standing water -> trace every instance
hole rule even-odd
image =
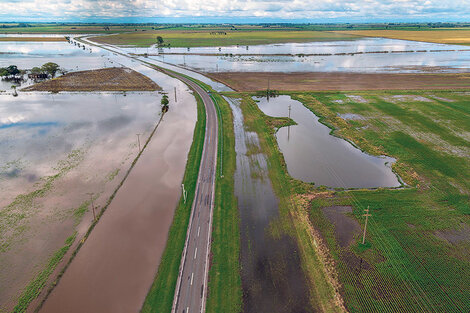
[[[309,302],[307,289],[303,271],[302,271],[295,241],[287,235],[283,235],[279,238],[275,238],[270,234],[269,226],[279,218],[279,202],[274,193],[268,175],[267,161],[265,155],[261,153],[252,154],[249,150],[250,146],[259,146],[257,133],[245,131],[243,117],[239,102],[234,99],[226,98],[230,104],[233,113],[234,125],[236,158],[237,166],[235,176],[235,194],[237,198],[240,215],[241,255],[241,277],[243,293],[243,312],[252,313],[267,312],[271,313],[290,312],[312,312]]]
[[[331,129],[319,122],[319,118],[299,102],[290,98],[290,96],[283,95],[275,98],[257,97],[259,108],[267,115],[275,117],[287,117],[289,113],[289,106],[291,111],[290,115],[297,125],[280,128],[276,135],[280,149],[284,156],[289,174],[295,178],[307,182],[313,182],[317,185],[324,185],[329,187],[352,188],[397,187],[401,185],[389,165],[396,160],[389,157],[377,157],[364,153],[345,140],[331,135]]]

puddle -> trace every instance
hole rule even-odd
[[[268,312],[272,313],[283,312],[312,312],[309,302],[304,274],[300,265],[300,258],[296,244],[291,237],[284,235],[277,239],[273,238],[269,232],[270,223],[276,221],[279,216],[278,200],[273,191],[267,172],[268,172],[265,154],[254,152],[252,146],[259,146],[257,133],[245,131],[242,113],[238,99],[226,98],[230,104],[233,113],[234,123],[236,159],[237,165],[235,176],[235,194],[237,198],[240,215],[241,252],[241,275],[243,294],[243,312]]]
[[[338,243],[340,247],[344,248],[349,246],[353,243],[356,236],[361,233],[361,227],[357,221],[353,218],[347,215],[348,213],[352,213],[352,207],[348,206],[334,206],[330,207],[324,207],[322,210],[328,220],[334,225],[335,229],[335,236]]]
[[[289,117],[289,105],[291,109],[291,117],[298,125],[280,128],[276,134],[278,144],[286,162],[288,171],[292,177],[307,182],[313,182],[318,186],[322,185],[337,188],[365,188],[388,187],[399,187],[400,183],[389,165],[396,160],[388,157],[377,157],[364,153],[345,140],[331,135],[331,129],[319,122],[319,118],[299,102],[290,98],[290,96],[283,95],[278,97],[272,98],[268,101],[266,97],[255,97],[259,107],[266,115],[276,117]]]
[[[363,116],[359,114],[351,113],[345,113],[343,114],[338,114],[338,116],[345,120],[364,120],[367,119]]]

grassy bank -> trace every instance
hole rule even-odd
[[[470,258],[468,254],[470,247],[470,205],[468,197],[470,190],[470,142],[467,135],[470,131],[468,103],[469,97],[468,92],[448,91],[370,92],[345,93],[339,92],[325,92],[293,94],[294,98],[300,101],[319,116],[323,122],[333,128],[336,135],[346,138],[371,154],[384,154],[397,158],[393,168],[410,187],[399,190],[389,190],[381,188],[377,190],[330,191],[313,199],[307,207],[311,223],[320,231],[323,241],[328,247],[340,279],[342,293],[348,310],[352,312],[396,312],[401,310],[435,312],[466,312],[470,310],[470,304],[467,300],[470,295]],[[370,207],[372,216],[369,221],[366,245],[361,245],[361,231],[351,233],[352,244],[346,246],[340,246],[338,237],[345,232],[325,216],[325,209],[339,206],[351,207],[351,212],[341,217],[364,227],[364,208]],[[360,118],[345,120],[337,115],[348,113],[356,114]]]
[[[244,96],[242,102],[242,109],[247,129],[258,134],[261,147],[268,160],[269,168],[269,176],[274,190],[279,199],[280,220],[272,225],[271,232],[275,234],[288,234],[295,239],[300,252],[302,267],[308,282],[309,297],[312,307],[322,312],[342,312],[341,303],[335,292],[335,282],[324,266],[324,256],[315,244],[315,238],[306,214],[301,209],[297,195],[301,195],[313,190],[313,185],[305,184],[294,180],[288,175],[284,159],[278,148],[275,137],[275,127],[290,124],[285,118],[272,118],[265,115],[261,112],[254,101],[248,96]]]
[[[17,313],[25,312],[32,300],[33,300],[38,296],[45,285],[47,280],[58,264],[62,259],[67,252],[74,241],[76,236],[76,232],[73,235],[66,239],[64,246],[55,252],[53,256],[50,259],[46,266],[30,283],[24,290],[20,296],[17,304],[14,308],[12,312]]]
[[[117,45],[132,45],[146,47],[157,43],[157,36],[161,36],[164,40],[163,45],[173,47],[229,46],[234,45],[254,45],[278,43],[297,42],[329,41],[340,40],[349,40],[357,38],[358,36],[330,32],[308,31],[263,30],[249,31],[236,31],[228,29],[224,30],[203,29],[191,30],[186,29],[184,30],[166,30],[143,32],[136,32],[117,34],[99,37],[93,37],[92,40],[101,43]]]
[[[188,157],[185,174],[183,180],[187,194],[187,200],[185,204],[182,197],[175,212],[172,224],[169,231],[167,243],[161,259],[157,274],[146,298],[141,311],[144,312],[170,312],[171,310],[182,253],[184,246],[195,190],[197,180],[204,142],[206,117],[204,105],[199,95],[195,94],[197,105],[198,119],[195,127],[194,138]]]
[[[226,101],[218,94],[213,93],[213,97],[219,109],[219,129],[223,130],[219,134],[219,151],[216,188],[211,249],[211,266],[209,274],[209,279],[207,305],[207,313],[214,313],[223,312],[230,313],[236,313],[241,311],[241,302],[242,298],[240,274],[239,253],[240,246],[239,217],[236,199],[234,193],[234,176],[236,164],[235,142],[231,109]]]

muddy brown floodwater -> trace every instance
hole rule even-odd
[[[59,283],[44,304],[39,312],[98,312],[102,313],[135,312],[139,311],[152,282],[166,242],[168,232],[181,191],[180,187],[193,134],[196,118],[196,102],[182,82],[175,82],[177,89],[184,92],[179,92],[177,103],[171,103],[169,112],[164,117],[162,122],[145,150],[101,219],[66,271]]]
[[[259,313],[310,312],[314,311],[309,302],[305,278],[301,266],[297,246],[294,240],[287,235],[283,235],[279,238],[274,238],[269,231],[270,223],[279,218],[279,202],[272,188],[268,175],[267,161],[265,155],[260,153],[254,154],[247,153],[247,145],[259,146],[258,135],[253,132],[248,132],[244,128],[242,111],[238,99],[226,98],[229,102],[233,113],[234,123],[236,159],[237,164],[235,176],[235,194],[238,200],[238,206],[240,214],[241,250],[241,277],[243,293],[243,312],[249,313],[254,312]]]

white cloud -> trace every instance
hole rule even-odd
[[[0,0],[0,19],[6,20],[35,18],[51,20],[76,20],[96,17],[123,18],[129,17],[144,18],[156,18],[189,17],[202,16],[212,18],[222,17],[231,18],[243,18],[260,17],[278,19],[312,19],[312,23],[317,19],[328,19],[373,18],[378,19],[383,18],[430,17],[439,18],[443,20],[459,17],[470,16],[470,0],[303,0],[279,0],[275,1],[265,0]]]

